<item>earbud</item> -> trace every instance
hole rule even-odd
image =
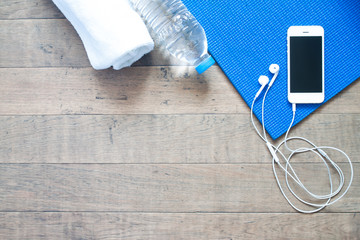
[[[279,72],[279,65],[277,64],[271,64],[269,68],[269,71],[273,74],[275,74]]]
[[[274,75],[271,80],[270,83],[269,82],[269,80],[269,78],[267,76],[263,75],[260,76],[258,80],[261,85],[261,87],[255,96],[255,98],[257,98],[265,87],[265,86],[269,83],[269,85],[269,89],[271,87],[277,77],[280,68],[278,64],[271,64],[269,68],[269,71]]]
[[[255,96],[256,99],[260,94],[264,88],[269,82],[269,78],[267,76],[263,75],[261,75],[258,80],[259,84],[261,84],[261,87]]]
[[[263,75],[261,75],[258,80],[259,84],[262,86],[264,86],[269,83],[269,78],[267,76]]]
[[[273,75],[274,73],[274,75],[271,80],[269,84],[269,87],[271,87],[277,77],[279,73],[279,70],[280,68],[278,64],[271,64],[269,68],[269,70]]]

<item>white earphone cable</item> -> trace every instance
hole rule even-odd
[[[296,136],[292,137],[288,137],[291,128],[294,122],[296,114],[296,105],[293,103],[293,117],[285,135],[284,140],[279,143],[277,147],[273,145],[268,141],[265,129],[265,100],[271,85],[269,84],[264,94],[262,101],[262,124],[263,136],[255,124],[253,116],[253,111],[254,105],[258,97],[258,94],[255,96],[251,106],[251,121],[254,128],[259,136],[265,143],[273,148],[272,159],[273,172],[281,193],[290,205],[296,210],[303,213],[312,213],[317,212],[329,205],[333,204],[342,198],[348,191],[353,180],[353,167],[350,159],[348,155],[338,148],[326,146],[317,146],[309,140],[305,138]],[[329,178],[330,192],[324,195],[319,195],[312,192],[305,186],[297,175],[290,162],[292,157],[297,154],[304,153],[307,152],[311,152],[317,155],[321,159],[325,166],[326,166]],[[325,149],[329,149],[337,151],[345,156],[349,164],[351,173],[348,185],[341,195],[334,199],[341,191],[344,186],[345,182],[344,174],[340,167],[326,154]],[[277,164],[285,173],[285,177],[286,185],[289,191],[298,201],[316,209],[309,210],[305,210],[298,207],[288,198],[279,179],[275,164]],[[289,176],[296,184],[310,196],[314,198],[313,202],[307,201],[302,198],[290,187]],[[301,147],[294,150],[287,145],[288,142],[293,140],[304,141],[313,147]],[[333,181],[330,167],[334,168],[339,176],[339,184],[336,190],[333,192]],[[287,158],[285,155],[280,149],[283,144],[290,153]],[[276,154],[280,155],[285,163],[285,168],[282,164]],[[271,84],[275,80],[277,74],[276,72],[272,79]],[[327,201],[323,203],[315,203],[319,200]]]

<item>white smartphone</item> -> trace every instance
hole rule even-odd
[[[291,26],[288,30],[287,34],[288,50],[287,49],[288,57],[288,101],[292,103],[320,103],[324,101],[325,92],[324,91],[324,29],[320,26]]]

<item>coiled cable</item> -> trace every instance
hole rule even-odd
[[[288,137],[291,128],[294,122],[296,114],[296,104],[292,105],[293,114],[291,122],[283,140],[275,147],[267,138],[265,127],[265,100],[271,85],[268,85],[262,100],[262,135],[254,123],[253,112],[253,108],[258,96],[255,96],[251,106],[251,121],[254,128],[259,136],[267,145],[272,155],[272,166],[274,175],[278,186],[282,194],[289,204],[296,210],[302,213],[314,213],[323,209],[327,206],[331,205],[340,200],[348,191],[353,180],[353,167],[349,157],[343,150],[329,146],[317,146],[312,142],[305,138],[296,136],[292,137]],[[297,154],[305,153],[310,152],[318,156],[326,166],[329,179],[330,191],[328,194],[316,194],[312,192],[305,186],[296,173],[296,172],[290,162],[293,156]],[[342,170],[328,155],[325,151],[330,149],[337,151],[345,156],[349,164],[351,173],[348,185],[342,193],[338,196],[337,196],[343,188],[345,183],[345,177]],[[285,192],[283,186],[280,181],[276,169],[276,164],[284,171],[285,177],[286,185],[291,194],[300,202],[313,208],[312,210],[303,209],[295,205],[289,198]],[[302,189],[310,196],[315,199],[313,201],[307,201],[296,193],[295,192],[290,185],[289,177]],[[291,149],[287,143],[294,140],[303,141],[310,145],[312,147],[300,147],[296,149]],[[339,186],[334,190],[331,169],[331,168],[334,168],[339,177]],[[287,157],[280,149],[283,145],[290,153]],[[319,200],[325,201],[322,203],[315,203]],[[278,156],[278,154],[283,160],[283,164]]]

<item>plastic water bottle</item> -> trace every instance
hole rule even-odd
[[[207,40],[204,30],[192,14],[191,14],[180,0],[130,0],[134,8],[141,16],[145,22],[155,42],[155,44],[166,48],[169,52],[177,58],[190,64],[193,65],[200,74],[202,73],[215,63],[214,59],[207,53]]]

